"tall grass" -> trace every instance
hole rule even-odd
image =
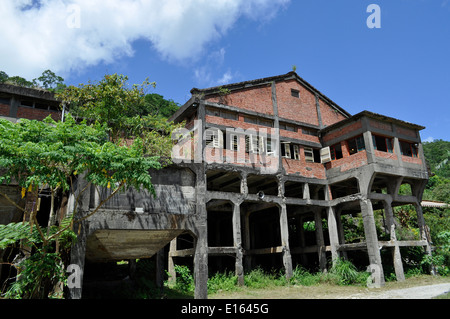
[[[249,288],[260,289],[277,286],[299,285],[306,286],[318,285],[326,283],[336,285],[365,285],[370,274],[367,272],[358,271],[350,261],[342,259],[337,259],[329,272],[320,272],[312,273],[302,267],[298,266],[293,270],[293,275],[288,281],[282,271],[274,271],[268,272],[258,267],[245,274],[244,279],[244,286]],[[237,291],[243,288],[238,285],[238,277],[232,272],[227,272],[223,273],[216,273],[209,278],[207,284],[209,293],[216,293],[222,291]],[[177,283],[174,288],[184,292],[193,292],[194,288],[192,276],[187,267],[176,267],[177,273]]]

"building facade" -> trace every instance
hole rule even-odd
[[[283,268],[288,278],[297,265],[326,270],[329,261],[359,251],[366,252],[367,264],[371,268],[380,284],[384,283],[381,249],[391,250],[393,263],[398,280],[404,279],[402,262],[399,247],[421,246],[430,252],[430,245],[420,203],[428,175],[419,133],[424,127],[367,111],[352,116],[295,73],[291,72],[283,75],[205,89],[192,89],[192,98],[170,119],[176,122],[185,121],[192,138],[185,138],[174,152],[180,163],[201,163],[204,167],[204,191],[197,186],[197,191],[203,192],[206,211],[208,246],[210,268],[227,269],[234,268],[242,284],[244,271],[260,264],[268,268]],[[420,235],[412,240],[396,240],[394,206],[415,205]],[[343,217],[347,220],[359,214],[362,218],[365,236],[358,242],[345,243]],[[169,265],[174,263],[170,259],[193,253],[188,249],[179,249],[175,240],[171,246]],[[374,212],[377,208],[383,210],[383,224],[380,232],[375,223]],[[400,194],[399,190],[402,184],[409,192]],[[314,225],[308,232],[308,225]]]
[[[129,191],[115,196],[103,208],[80,224],[78,239],[71,253],[71,263],[79,267],[82,283],[85,264],[157,256],[158,279],[162,281],[165,263],[173,280],[175,274],[174,265],[182,263],[193,265],[196,298],[207,298],[208,273],[226,269],[236,271],[240,285],[244,283],[244,272],[258,266],[268,269],[282,269],[289,278],[297,265],[325,271],[338,257],[359,258],[359,262],[370,267],[378,284],[383,285],[383,266],[387,266],[380,252],[390,250],[397,279],[404,279],[400,247],[422,247],[430,253],[430,243],[421,208],[422,195],[428,176],[419,133],[424,127],[367,111],[351,115],[295,73],[282,75],[205,89],[191,89],[192,97],[169,120],[176,122],[185,122],[185,129],[174,133],[173,166],[151,173],[157,197],[141,191]],[[42,120],[50,114],[56,121],[62,117],[58,102],[49,92],[0,84],[0,115],[12,121],[22,118]],[[85,188],[86,183],[81,177],[75,185],[66,207],[68,215],[73,212],[75,198],[79,199],[77,215],[88,215],[107,194],[108,190],[98,192],[93,187],[78,197],[78,191]],[[394,206],[412,205],[416,208],[419,234],[416,238],[396,239]],[[361,216],[364,230],[364,237],[347,243],[343,233],[355,216]],[[0,198],[2,208],[1,223],[17,222],[21,217],[15,208]],[[82,298],[82,287],[73,287],[69,293],[70,298]],[[374,210],[382,210],[383,225],[376,227]],[[21,199],[16,187],[2,185],[7,188],[11,198]],[[399,192],[401,187],[409,192]]]

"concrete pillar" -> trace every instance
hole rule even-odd
[[[248,174],[245,172],[241,172],[241,177],[240,190],[241,194],[248,194],[248,190],[247,177]]]
[[[384,285],[384,276],[380,252],[380,248],[378,244],[378,238],[376,230],[372,204],[369,199],[364,199],[359,201],[360,203],[362,216],[364,227],[365,236],[369,261],[371,268],[376,268],[376,275],[378,276],[377,281],[380,285]]]
[[[68,286],[68,299],[82,299],[82,290],[83,278],[85,263],[85,258],[86,246],[88,231],[85,220],[80,224],[80,234],[78,235],[77,240],[71,249],[70,268],[68,271],[68,278],[67,282]]]
[[[280,215],[280,226],[281,238],[281,242],[283,249],[282,256],[283,260],[283,264],[285,269],[286,278],[291,278],[293,274],[292,264],[292,260],[290,252],[289,243],[288,227],[287,210],[285,204],[281,204]]]
[[[81,299],[82,295],[82,289],[83,277],[85,262],[85,257],[87,240],[88,236],[94,231],[89,229],[88,222],[84,220],[79,223],[74,225],[74,229],[79,229],[77,239],[71,250],[70,264],[72,273],[68,276],[68,295],[69,299]],[[75,188],[71,196],[73,199],[72,205],[69,205],[67,213],[69,214],[74,214],[73,220],[79,220],[89,213],[90,196],[91,192],[91,187],[85,179],[84,176],[79,176],[74,186]],[[74,200],[78,198],[78,202],[76,204]]]
[[[330,243],[331,248],[332,260],[334,266],[335,262],[339,257],[338,246],[339,248],[339,241],[337,225],[336,219],[335,208],[333,207],[328,207],[327,210],[327,214],[328,228]]]
[[[395,272],[397,281],[404,281],[405,279],[404,273],[401,256],[400,249],[396,238],[395,225],[393,224],[391,225],[390,238],[393,243],[394,243],[394,247],[392,251],[392,254]]]
[[[238,285],[244,285],[244,279],[243,256],[242,240],[241,231],[241,221],[240,206],[241,202],[233,202],[233,215],[232,220],[233,232],[233,236],[234,246],[236,250],[235,273],[238,278]]]
[[[316,243],[317,243],[318,251],[319,265],[322,272],[326,272],[326,256],[324,239],[323,235],[322,218],[322,214],[321,210],[319,210],[314,213],[315,223]]]
[[[310,194],[309,185],[308,183],[304,183],[303,186],[303,199],[310,199]]]
[[[345,235],[343,226],[341,218],[341,209],[335,208],[336,217],[336,221],[338,230],[339,244],[345,244]],[[346,260],[347,258],[347,253],[348,252],[344,251],[340,253]]]
[[[385,229],[387,234],[391,234],[391,228],[393,224],[394,226],[394,218],[392,206],[392,200],[390,199],[385,199],[383,202],[384,209],[386,221]]]
[[[195,299],[207,299],[207,291],[208,269],[208,245],[207,238],[206,225],[202,225],[200,230],[199,235],[194,242],[195,251],[194,256],[194,271],[195,291],[194,295]]]
[[[176,275],[174,259],[171,254],[177,251],[177,238],[174,238],[170,243],[169,253],[168,260],[168,271],[169,277],[168,279],[169,283],[174,284],[176,283]]]

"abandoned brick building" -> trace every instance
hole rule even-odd
[[[191,89],[192,97],[169,120],[176,122],[186,121],[185,130],[176,135],[182,137],[173,149],[173,165],[151,174],[158,197],[152,199],[145,191],[119,194],[96,214],[83,222],[78,242],[72,250],[72,262],[84,269],[86,263],[157,256],[159,270],[167,263],[168,272],[174,275],[174,263],[189,263],[194,267],[195,298],[206,298],[208,272],[227,269],[236,272],[239,282],[243,283],[245,271],[257,267],[282,269],[288,277],[297,265],[324,270],[338,257],[346,257],[358,252],[363,264],[373,267],[383,284],[383,263],[380,251],[391,250],[393,266],[398,280],[404,278],[400,247],[422,246],[429,253],[430,245],[420,203],[428,177],[419,133],[424,127],[367,111],[351,115],[295,73],[281,75],[206,89]],[[416,208],[420,237],[413,240],[396,240],[394,207],[411,204]],[[343,217],[362,215],[365,236],[359,242],[345,243]],[[87,212],[104,196],[93,191],[80,200],[80,215]],[[382,235],[375,226],[374,210],[383,210]],[[399,189],[402,184],[409,184],[410,194],[400,196]],[[81,287],[71,289],[71,298],[81,298]],[[83,187],[81,179],[78,189]],[[314,225],[309,231],[307,225]]]

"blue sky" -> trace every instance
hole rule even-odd
[[[202,88],[287,73],[295,65],[298,74],[351,114],[367,110],[422,125],[427,128],[421,132],[422,140],[437,139],[450,140],[450,0],[444,0],[257,0],[233,0],[225,1],[185,0],[149,1],[141,7],[132,0],[109,0],[107,6],[101,1],[74,0],[70,1],[2,0],[0,7],[0,20],[11,23],[12,28],[2,28],[0,35],[0,69],[11,75],[21,75],[30,79],[38,76],[47,68],[63,76],[69,85],[99,80],[106,74],[117,73],[128,75],[131,83],[140,83],[146,78],[157,82],[157,88],[149,91],[160,94],[181,104],[188,100],[193,87]],[[372,14],[366,10],[371,3],[380,6],[381,28],[368,28],[366,20]],[[57,24],[58,20],[75,24],[70,29]],[[12,29],[23,32],[14,36]]]

